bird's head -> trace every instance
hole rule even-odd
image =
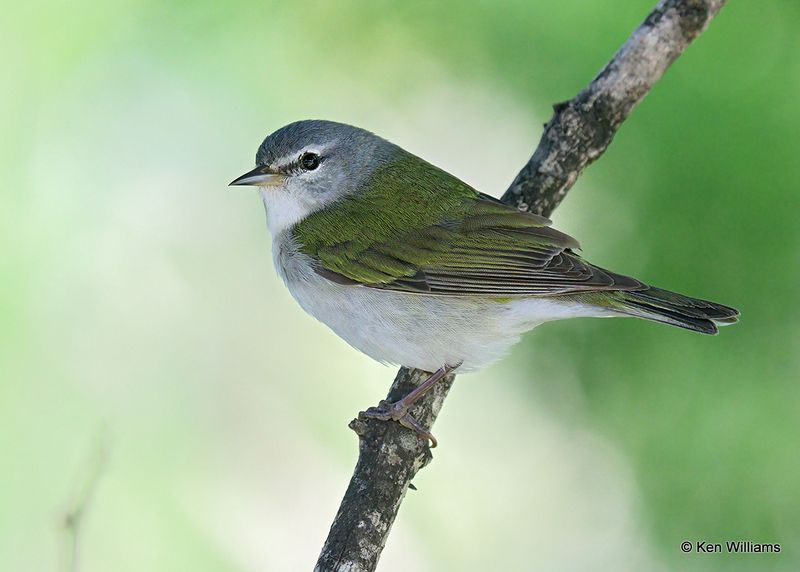
[[[393,159],[400,150],[393,144],[365,130],[345,124],[320,120],[305,120],[290,124],[269,135],[260,146],[256,155],[256,168],[234,180],[231,185],[259,186],[266,207],[270,229],[275,234],[336,201],[358,192],[363,189],[370,176],[375,170]]]

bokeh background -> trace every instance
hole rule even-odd
[[[0,174],[0,571],[67,570],[71,537],[63,522],[91,488],[77,541],[80,572],[310,570],[356,461],[356,438],[345,426],[356,412],[383,397],[395,372],[358,354],[298,308],[272,270],[269,240],[256,192],[225,186],[252,165],[257,144],[272,130],[300,118],[328,118],[364,126],[439,164],[484,191],[500,195],[533,150],[553,103],[570,98],[590,80],[652,8],[653,0],[517,2],[154,2],[145,0],[49,2],[5,3],[0,24]],[[584,570],[797,570],[800,566],[800,269],[799,178],[800,4],[793,0],[731,3],[634,112],[605,156],[587,171],[554,217],[558,227],[580,238],[591,261],[663,286],[739,307],[744,319],[715,338],[633,320],[579,320],[549,324],[528,335],[508,359],[480,374],[460,376],[436,429],[441,445],[403,505],[380,565],[383,571]],[[683,554],[679,542],[741,540],[782,543],[778,555]]]

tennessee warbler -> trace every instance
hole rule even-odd
[[[257,151],[255,168],[230,184],[259,186],[271,233],[275,267],[301,308],[328,326],[351,345],[380,362],[408,366],[435,373],[405,399],[368,410],[369,415],[383,419],[394,419],[432,438],[407,412],[412,403],[439,379],[457,367],[461,371],[477,371],[503,356],[523,333],[544,322],[566,318],[634,316],[708,334],[717,334],[717,326],[737,322],[738,312],[733,308],[656,288],[589,263],[576,253],[578,241],[552,228],[547,218],[520,211],[476,190],[450,174],[370,132],[345,124],[315,120],[292,123],[268,136]]]

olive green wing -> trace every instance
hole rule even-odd
[[[549,219],[517,210],[476,191],[464,183],[426,163],[428,168],[409,185],[408,176],[399,177],[406,186],[398,192],[386,192],[386,180],[382,180],[381,193],[367,192],[309,217],[297,225],[294,232],[301,251],[310,256],[319,274],[335,282],[398,291],[439,295],[508,297],[553,295],[600,290],[634,290],[643,287],[638,281],[611,273],[587,263],[571,250],[580,247],[573,238],[550,227]]]

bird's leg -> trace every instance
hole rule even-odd
[[[437,439],[426,429],[409,412],[410,408],[424,395],[429,391],[442,379],[457,368],[460,364],[453,366],[445,365],[432,374],[404,397],[392,403],[382,400],[377,407],[371,407],[365,411],[359,413],[359,417],[363,417],[387,421],[393,420],[410,429],[426,440],[430,440],[431,448],[437,447]]]

